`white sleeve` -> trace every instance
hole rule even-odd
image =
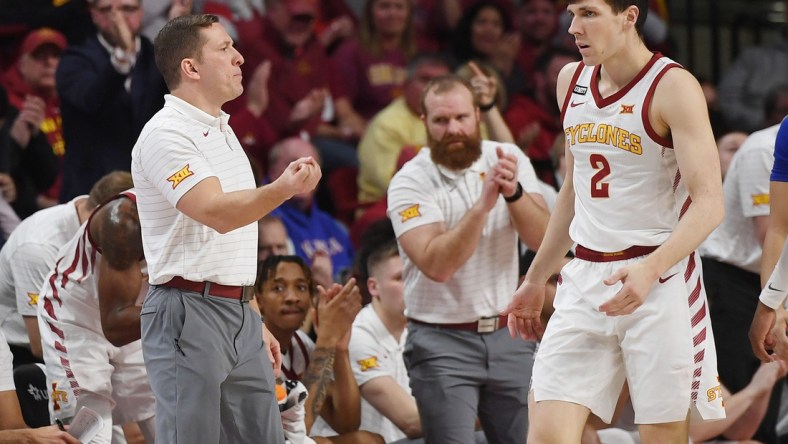
[[[18,312],[23,316],[37,316],[37,303],[39,292],[47,275],[54,267],[54,262],[58,252],[56,249],[39,244],[29,243],[20,246],[13,254],[10,261],[11,270],[14,280],[16,303]]]

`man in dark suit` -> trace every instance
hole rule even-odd
[[[163,105],[163,96],[168,90],[155,64],[152,43],[139,33],[143,14],[139,0],[90,0],[90,15],[98,31],[97,35],[88,38],[80,45],[70,47],[63,53],[56,74],[56,85],[60,98],[66,154],[64,158],[63,177],[60,200],[65,201],[81,194],[85,194],[100,177],[114,170],[130,170],[130,151],[143,126]]]

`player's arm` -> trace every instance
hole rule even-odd
[[[142,288],[143,276],[140,264],[143,254],[140,225],[135,203],[128,199],[116,199],[100,209],[93,217],[90,228],[92,238],[102,249],[102,257],[99,263],[98,282],[99,304],[102,327],[105,336],[114,346],[123,346],[140,338],[140,307],[136,303]]]
[[[649,268],[654,280],[676,263],[694,251],[719,224],[723,220],[724,209],[718,153],[708,117],[707,105],[697,80],[685,69],[669,69],[657,87],[649,114],[654,127],[667,129],[672,137],[675,154],[682,179],[686,183],[692,203],[664,244],[647,257],[644,262]]]
[[[176,208],[189,217],[223,234],[238,228],[254,223],[294,195],[314,189],[321,176],[320,167],[313,158],[302,158],[291,163],[280,177],[270,184],[251,190],[244,190],[224,193],[218,178],[214,176],[206,178],[195,185],[178,200]]]
[[[52,269],[57,250],[34,243],[26,243],[19,247],[10,260],[11,268],[15,284],[17,311],[22,315],[30,343],[31,353],[39,359],[43,357],[42,353],[41,338],[38,325],[37,312],[37,303],[39,292],[48,274]]]
[[[560,266],[561,261],[572,246],[572,241],[569,235],[569,226],[574,217],[575,193],[573,183],[573,172],[574,162],[573,155],[565,143],[566,178],[559,191],[553,211],[550,215],[545,232],[544,238],[533,262],[526,276],[526,281],[543,286]],[[578,62],[565,65],[558,76],[556,95],[559,107],[563,106],[564,99],[569,92],[572,77],[578,66]]]
[[[774,269],[784,245],[785,241],[788,236],[788,204],[784,204],[788,199],[788,182],[770,181],[770,214],[768,218],[768,223],[763,244],[763,249],[761,261],[761,283],[764,287],[768,279]]]
[[[390,376],[380,376],[368,381],[361,386],[361,396],[383,415],[390,420],[409,438],[419,438],[422,434],[420,420],[415,399],[403,390],[401,386]]]
[[[575,190],[573,184],[573,174],[574,160],[571,151],[565,143],[566,178],[559,191],[553,211],[550,216],[543,240],[529,269],[523,282],[516,291],[509,305],[501,313],[507,315],[510,334],[514,337],[518,335],[525,340],[538,339],[541,331],[540,317],[545,295],[545,286],[547,281],[561,266],[561,261],[572,246],[573,242],[569,235],[569,227],[574,217]],[[558,77],[557,94],[560,106],[569,89],[571,78],[577,68],[577,63],[570,63],[563,68]]]
[[[340,434],[356,431],[360,426],[361,415],[360,406],[361,395],[351,367],[347,349],[337,348],[335,354],[335,359],[333,367],[334,379],[329,386],[331,395],[321,410],[321,415],[332,428]]]

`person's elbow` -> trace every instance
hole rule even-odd
[[[121,347],[126,345],[134,341],[135,339],[131,337],[125,330],[115,327],[109,327],[102,325],[102,330],[106,339],[115,347]]]
[[[35,358],[39,360],[43,360],[43,351],[42,346],[40,340],[39,341],[35,341],[31,340],[30,345],[30,349],[32,354]]]
[[[418,415],[414,418],[413,418],[405,424],[403,426],[401,429],[408,439],[414,439],[422,437],[422,431]]]

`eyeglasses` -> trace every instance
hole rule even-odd
[[[140,5],[132,5],[126,4],[128,5],[121,5],[116,8],[123,14],[131,14],[136,12],[140,9]],[[98,12],[102,14],[109,14],[113,9],[113,5],[106,5],[108,6],[94,7]]]

